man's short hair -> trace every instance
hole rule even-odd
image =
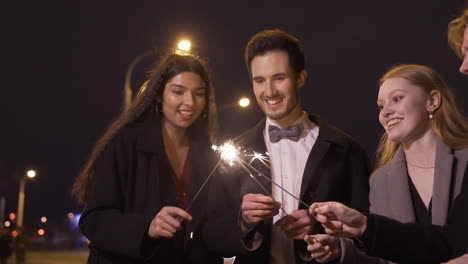
[[[280,29],[274,29],[272,30],[266,30],[259,32],[253,36],[247,44],[245,51],[245,57],[246,65],[250,75],[251,75],[251,63],[254,57],[258,55],[263,55],[269,51],[278,50],[287,52],[289,59],[289,63],[294,71],[296,78],[303,69],[304,71],[305,63],[305,59],[303,46],[302,46],[297,38]]]
[[[449,45],[454,52],[457,56],[463,59],[463,55],[461,49],[463,44],[464,38],[464,33],[466,28],[468,24],[468,9],[465,9],[459,17],[451,21],[448,26],[448,41]]]

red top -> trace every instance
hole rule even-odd
[[[183,170],[180,178],[177,178],[177,177],[171,165],[171,172],[174,184],[175,184],[176,190],[176,194],[177,206],[182,209],[184,210],[187,208],[188,204],[188,200],[189,196],[188,196],[190,180],[190,148],[185,159]]]

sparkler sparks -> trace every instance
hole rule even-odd
[[[256,160],[260,161],[262,164],[270,169],[269,160],[267,156],[260,153],[254,151],[251,155],[245,150],[243,150],[242,155],[246,157],[251,157],[249,162],[244,161],[240,156],[241,151],[242,147],[236,147],[232,141],[228,141],[221,146],[212,145],[212,149],[221,157],[210,173],[190,203],[186,211],[190,210],[191,206],[214,173],[222,161],[226,162],[232,167],[237,162],[248,174],[263,190],[265,194],[273,198],[268,190],[255,178],[254,174],[265,178],[271,183],[276,186],[307,207],[309,206],[303,201],[262,173],[250,164]],[[286,216],[287,214],[281,206],[281,209]],[[252,171],[255,172],[253,175]]]
[[[239,159],[239,152],[240,154],[239,148],[236,148],[231,141],[229,141],[220,146],[213,145],[212,148],[215,152],[220,153],[220,155],[221,159],[227,162],[231,166],[233,166],[235,160]]]
[[[241,147],[237,147],[230,141],[229,141],[220,146],[213,145],[212,147],[216,152],[220,153],[221,159],[226,161],[230,166],[234,166],[234,162],[237,161],[241,166],[248,174],[252,178],[262,187],[267,195],[273,198],[269,192],[265,190],[261,184],[257,180],[254,175],[251,171],[253,171],[259,176],[263,177],[289,195],[295,199],[300,203],[308,207],[306,203],[296,196],[274,181],[262,173],[250,164],[254,161],[258,160],[268,168],[270,168],[269,164],[269,160],[267,156],[256,152],[254,150],[252,154],[248,154],[246,150],[243,151],[245,157],[251,157],[248,163],[239,157]]]
[[[268,157],[260,153],[258,153],[254,151],[252,155],[246,155],[251,157],[251,158],[249,162],[250,165],[253,161],[258,160],[264,165],[269,168],[270,168],[269,164],[266,163],[269,162]]]

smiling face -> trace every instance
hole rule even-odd
[[[288,54],[284,51],[279,50],[275,50],[254,57],[251,63],[252,80],[254,93],[259,106],[268,117],[273,120],[279,125],[283,127],[287,127],[296,121],[302,115],[302,109],[300,105],[299,88],[304,84],[305,76],[305,71],[301,72],[297,78],[289,64]]]
[[[162,99],[163,125],[167,128],[172,129],[185,129],[191,126],[198,118],[201,114],[205,106],[205,92],[204,84],[200,76],[192,72],[182,72],[172,78],[166,83],[163,94]]]
[[[427,108],[429,101],[428,97],[422,88],[411,83],[407,80],[402,78],[389,78],[380,86],[377,103],[380,109],[379,119],[380,123],[384,128],[387,134],[389,139],[396,143],[402,144],[411,142],[422,136],[430,127]]]

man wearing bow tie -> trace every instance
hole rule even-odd
[[[244,172],[240,170],[228,176],[220,175],[217,180],[225,182],[216,184],[211,193],[215,205],[211,216],[210,231],[207,235],[210,247],[224,256],[237,255],[235,263],[307,263],[312,260],[303,240],[305,235],[323,231],[308,212],[306,206],[318,201],[339,201],[361,211],[368,211],[368,185],[369,167],[366,153],[352,138],[317,116],[305,112],[301,106],[299,93],[307,78],[303,48],[297,38],[281,30],[264,30],[253,36],[247,45],[245,54],[246,64],[251,78],[256,99],[266,118],[236,139],[234,142],[247,149],[262,153],[269,152],[270,168],[263,166],[258,160],[252,163],[276,184],[261,177],[257,179],[263,186],[262,188]],[[294,196],[299,198],[303,203],[299,202]]]

